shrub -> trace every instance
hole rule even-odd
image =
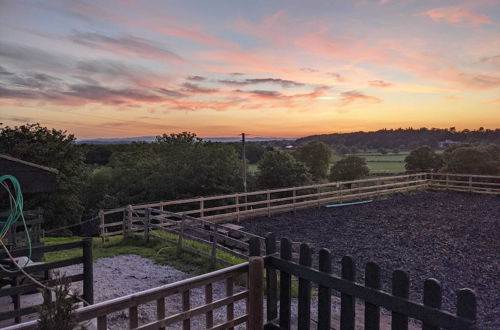
[[[330,172],[330,181],[336,181],[355,180],[363,177],[369,175],[369,170],[366,164],[365,159],[360,157],[351,155],[343,159],[338,161],[331,167]]]

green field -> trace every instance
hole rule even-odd
[[[354,155],[365,158],[366,162],[371,174],[380,174],[385,173],[389,174],[396,173],[401,173],[405,172],[405,165],[404,161],[405,157],[410,153],[407,152],[402,152],[397,154],[389,153],[385,155],[380,153],[359,153]],[[256,174],[257,170],[257,164],[248,164],[248,174]],[[333,154],[331,158],[331,165],[343,158],[340,154]]]

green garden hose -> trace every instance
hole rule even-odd
[[[10,211],[6,214],[8,214],[6,221],[0,221],[0,240],[2,242],[8,231],[19,219],[22,219],[25,231],[27,238],[29,253],[27,263],[23,267],[27,265],[27,264],[31,258],[32,252],[31,240],[28,228],[24,217],[23,210],[24,204],[23,197],[20,184],[18,180],[12,175],[2,175],[0,178],[0,183],[7,191],[9,196],[10,202]],[[11,272],[15,272],[18,270],[12,271],[14,270],[5,269],[0,263],[0,268],[6,271]],[[9,180],[13,188],[14,192],[12,192],[9,186]]]

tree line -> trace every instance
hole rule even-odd
[[[447,140],[464,144],[500,144],[500,129],[485,129],[482,127],[476,130],[471,130],[467,129],[461,130],[452,127],[447,129],[429,128],[383,129],[372,132],[366,132],[338,133],[318,135],[313,135],[295,140],[297,145],[302,145],[312,141],[321,141],[340,153],[354,153],[362,151],[391,150],[405,150],[409,151],[417,148],[421,146],[426,145],[434,149],[438,148],[440,143]]]
[[[0,126],[0,153],[8,155],[59,170],[57,190],[52,194],[26,194],[26,210],[41,206],[45,212],[45,228],[54,228],[78,222],[96,215],[98,210],[148,202],[233,193],[243,191],[243,168],[241,144],[235,143],[208,142],[199,138],[193,133],[186,132],[157,136],[154,143],[135,143],[120,145],[77,145],[75,136],[64,131],[52,129],[36,124],[26,124],[17,127]],[[349,155],[332,164],[332,148],[321,141],[308,141],[292,151],[284,151],[269,144],[249,143],[246,147],[246,156],[249,162],[257,165],[257,172],[248,176],[248,191],[304,185],[310,183],[359,179],[370,174],[364,158],[354,155]],[[430,146],[418,147],[406,157],[406,168],[408,172],[423,171],[443,171],[459,173],[500,174],[500,148],[496,145],[467,145],[452,146],[441,154],[436,154]]]

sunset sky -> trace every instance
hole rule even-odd
[[[0,122],[11,127],[32,121],[73,133],[79,138],[144,136],[184,131],[194,132],[203,137],[232,136],[245,132],[253,136],[297,137],[314,134],[406,127],[500,128],[500,0],[457,1],[389,0],[341,1],[328,0],[296,1],[292,0],[212,1],[46,1],[0,0]]]

